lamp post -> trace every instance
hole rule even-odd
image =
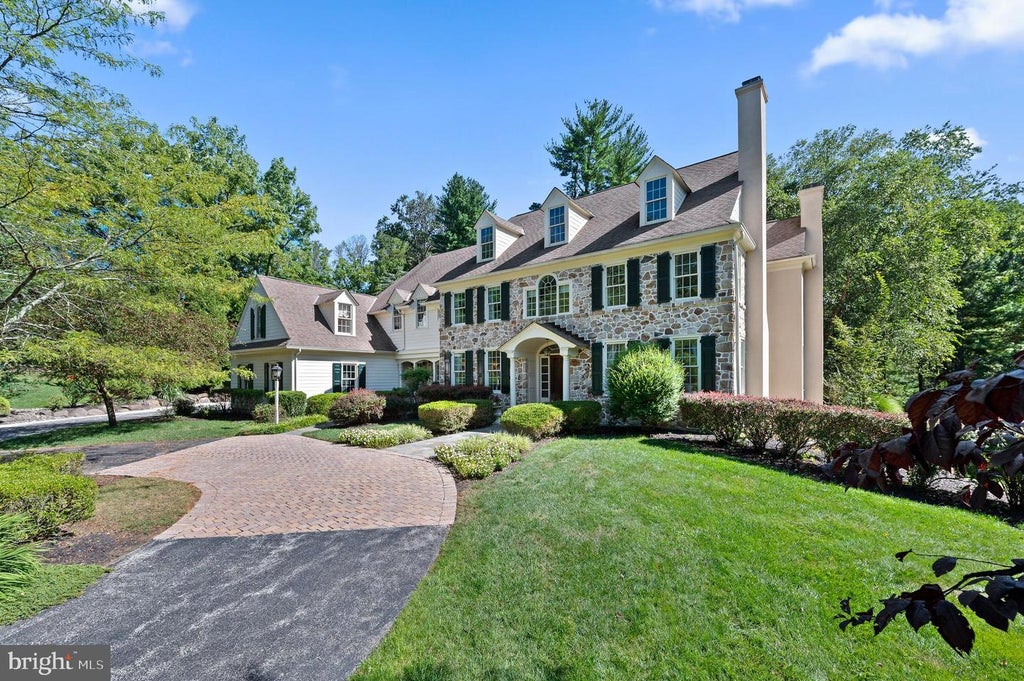
[[[275,424],[279,424],[279,415],[280,411],[279,406],[279,395],[280,381],[282,376],[283,370],[279,363],[270,368],[274,387]]]

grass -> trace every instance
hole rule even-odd
[[[1018,679],[1024,664],[1024,627],[1017,620],[1006,635],[972,619],[979,638],[970,659],[957,658],[930,626],[917,635],[901,620],[874,639],[866,627],[841,634],[834,619],[840,598],[852,594],[855,606],[866,608],[892,593],[934,579],[925,560],[898,563],[892,555],[903,548],[1005,561],[1020,554],[1024,533],[988,517],[835,486],[652,440],[625,438],[562,439],[540,447],[507,472],[472,485],[460,498],[458,516],[437,560],[382,643],[361,666],[355,679],[805,679]]]
[[[199,490],[190,484],[178,481],[156,478],[126,478],[115,478],[107,484],[100,484],[95,514],[90,518],[73,525],[68,529],[75,535],[101,533],[141,535],[145,539],[154,536],[174,523],[194,506],[200,495]]]
[[[22,374],[8,386],[2,394],[9,399],[12,408],[19,409],[47,408],[57,399],[62,398],[63,394],[60,387],[52,384],[37,374],[29,372]]]
[[[348,428],[318,428],[315,430],[303,433],[304,436],[326,441],[337,443],[339,436]],[[370,424],[362,426],[352,426],[355,428],[359,428],[381,430],[392,430],[409,424],[420,425],[419,422],[395,422],[397,423],[379,424]]]
[[[0,450],[5,450],[67,446],[82,446],[104,444],[222,438],[236,435],[243,427],[250,425],[252,421],[236,421],[197,419],[181,417],[125,421],[119,423],[116,428],[111,428],[104,423],[75,426],[59,430],[0,441]]]
[[[34,615],[44,609],[81,595],[86,588],[106,572],[107,568],[100,565],[50,565],[44,564],[30,583],[9,596],[0,599],[0,626]]]

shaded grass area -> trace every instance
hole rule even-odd
[[[79,446],[135,442],[188,440],[221,438],[234,436],[245,426],[251,425],[252,421],[211,420],[180,417],[122,421],[114,429],[105,424],[90,424],[72,427],[0,441],[0,450],[8,450],[64,446]]]
[[[930,627],[918,635],[898,621],[876,639],[863,629],[841,634],[834,619],[840,598],[853,594],[855,605],[867,608],[894,592],[932,580],[928,562],[897,563],[892,554],[905,548],[1004,561],[1021,554],[1023,533],[992,518],[824,484],[724,458],[708,456],[688,447],[633,438],[564,439],[542,446],[506,472],[470,486],[460,499],[458,516],[439,557],[384,641],[360,668],[356,679],[832,679],[955,678],[1018,679],[1024,664],[1024,628],[1017,621],[1006,635],[972,619],[979,639],[969,659],[958,658]]]
[[[303,433],[304,436],[326,441],[336,443],[341,433],[348,428],[326,427]],[[384,424],[370,424],[362,426],[352,426],[358,428],[387,431],[396,429],[409,424],[422,425],[417,421],[413,422],[399,422]]]
[[[100,565],[56,565],[44,564],[31,582],[11,595],[0,599],[0,625],[5,625],[31,616],[45,609],[81,595],[85,589],[106,572],[107,568]]]
[[[6,387],[1,394],[9,399],[12,408],[21,409],[47,408],[56,400],[62,399],[63,395],[61,388],[49,382],[37,374],[29,372],[20,375]]]

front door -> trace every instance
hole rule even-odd
[[[557,401],[563,399],[563,356],[556,354],[549,355],[549,379],[548,383],[550,387],[549,397],[549,401]]]

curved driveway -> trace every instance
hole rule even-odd
[[[344,447],[290,434],[231,438],[109,469],[106,474],[167,477],[194,483],[204,492],[194,509],[150,544],[122,559],[109,574],[80,597],[29,620],[0,629],[1,643],[111,643],[114,679],[334,680],[347,677],[381,638],[435,558],[455,514],[455,484],[446,470],[432,462],[379,451]]]

